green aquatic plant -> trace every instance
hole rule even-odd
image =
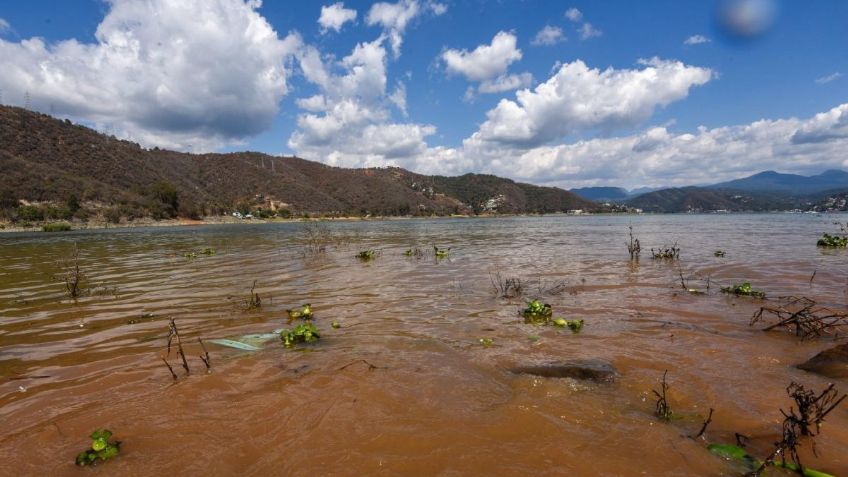
[[[373,250],[369,249],[369,250],[362,251],[357,254],[356,257],[357,258],[363,261],[370,261],[376,258],[376,252]]]
[[[731,294],[739,296],[749,296],[759,298],[765,298],[765,293],[760,290],[753,289],[749,282],[745,282],[741,284],[734,284],[730,286],[721,288],[722,293]]]
[[[411,249],[407,249],[404,253],[405,256],[410,257],[421,258],[424,256],[424,252],[420,249],[416,247]]]
[[[585,320],[579,319],[568,320],[563,318],[557,318],[552,321],[554,326],[563,328],[568,327],[571,331],[575,333],[579,332],[582,328]]]
[[[208,256],[213,255],[216,253],[214,249],[207,247],[202,250],[201,253]]]
[[[821,247],[836,248],[844,248],[848,247],[848,236],[831,235],[825,232],[822,237],[817,241],[817,246]]]
[[[720,250],[716,250],[714,253],[714,256],[717,257],[725,257],[726,253],[724,251]]]
[[[285,347],[290,348],[299,343],[314,343],[320,339],[320,331],[310,322],[305,322],[290,330],[285,329],[280,332],[281,339]]]
[[[190,259],[194,259],[197,258],[197,253],[195,252],[187,252],[183,254],[184,258]]]
[[[745,449],[739,446],[731,444],[710,444],[707,448],[709,452],[724,459],[728,460],[737,461],[743,464],[749,472],[747,475],[759,475],[757,471],[763,466],[763,462],[750,455]],[[799,468],[795,463],[780,460],[773,461],[771,465],[789,470],[800,474],[806,477],[836,477],[831,474],[826,473],[805,467],[799,472]]]
[[[332,321],[331,323],[331,327],[334,329],[338,329],[342,327],[341,326],[337,321]]]
[[[42,226],[42,230],[45,232],[56,232],[71,231],[72,229],[71,225],[67,223],[61,222],[57,222],[55,223],[49,223]]]
[[[527,307],[520,312],[525,319],[525,323],[538,324],[546,324],[552,318],[552,307],[548,304],[543,304],[536,299],[527,302]]]
[[[433,246],[434,252],[434,256],[437,258],[448,258],[450,254],[450,248],[446,249],[441,249],[434,244]]]
[[[303,304],[300,308],[290,309],[285,310],[291,320],[297,319],[310,320],[313,318],[313,312],[310,304]]]
[[[491,338],[479,338],[479,343],[485,347],[489,347],[493,345],[495,341]]]
[[[90,448],[78,454],[76,458],[76,465],[81,466],[95,465],[100,462],[103,462],[112,458],[118,454],[121,442],[116,440],[112,441],[108,440],[112,437],[112,432],[106,429],[98,429],[89,436],[92,440]]]

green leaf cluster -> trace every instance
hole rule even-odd
[[[297,319],[310,320],[313,318],[313,312],[310,304],[303,304],[300,308],[290,309],[285,310],[291,320]]]
[[[821,247],[838,248],[844,248],[848,247],[848,236],[831,235],[825,232],[822,237],[817,241],[817,246]]]
[[[722,287],[721,290],[724,293],[731,294],[739,296],[749,296],[759,298],[765,298],[765,293],[760,290],[753,289],[749,282],[745,282],[741,284],[734,284],[731,286],[726,287]]]
[[[113,433],[106,429],[98,429],[90,435],[92,442],[90,448],[80,453],[76,458],[76,464],[80,466],[96,465],[97,463],[105,461],[114,457],[119,453],[120,441],[111,441],[109,440]]]
[[[543,304],[536,299],[527,302],[527,307],[521,313],[525,320],[525,323],[536,324],[547,324],[550,320],[552,316],[552,307],[548,304]]]
[[[376,252],[370,249],[363,251],[360,252],[355,256],[359,259],[363,261],[368,261],[373,260],[376,256]]]
[[[280,335],[281,339],[285,347],[290,348],[299,343],[312,343],[317,342],[320,338],[320,332],[311,322],[307,321],[290,330],[281,330]]]

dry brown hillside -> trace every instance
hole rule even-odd
[[[101,134],[89,128],[19,108],[1,106],[0,111],[0,207],[13,219],[21,201],[71,205],[71,214],[76,211],[75,203],[90,204],[130,218],[148,215],[206,215],[227,213],[236,208],[254,211],[272,204],[295,214],[329,214],[422,215],[482,212],[495,203],[494,213],[554,212],[575,209],[597,210],[598,206],[562,189],[539,187],[493,176],[469,174],[459,177],[422,176],[399,168],[343,169],[294,157],[279,157],[250,152],[222,154],[190,154],[156,149],[148,150],[134,143]]]

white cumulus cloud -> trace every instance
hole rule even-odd
[[[590,69],[581,59],[562,65],[556,74],[533,90],[521,90],[516,93],[516,101],[502,99],[496,107],[487,113],[487,119],[473,136],[465,141],[473,144],[485,144],[490,143],[523,147],[534,147],[570,134],[595,129],[610,131],[620,127],[632,126],[649,118],[655,109],[686,97],[690,88],[704,84],[712,78],[712,70],[686,65],[678,61],[654,59],[642,61],[643,68],[618,70],[610,68],[604,70]]]
[[[7,103],[20,104],[28,92],[33,108],[86,120],[144,144],[183,149],[208,150],[229,143],[237,143],[268,128],[279,111],[279,102],[288,91],[287,61],[300,46],[302,40],[295,34],[282,39],[256,10],[261,2],[237,0],[110,0],[108,13],[97,28],[94,43],[82,43],[73,39],[50,44],[39,38],[26,39],[17,43],[0,40],[0,55],[3,59],[3,73],[0,77],[0,85]]]
[[[603,32],[595,27],[590,23],[586,21],[579,30],[581,40],[586,40],[591,38],[598,37],[602,36]]]
[[[345,8],[343,2],[339,2],[326,6],[322,6],[320,16],[318,20],[322,33],[326,33],[331,30],[339,33],[345,23],[355,21],[357,17],[357,10]]]
[[[497,33],[489,45],[480,45],[472,51],[449,49],[444,51],[441,56],[449,73],[455,73],[463,75],[470,81],[485,81],[504,74],[507,70],[510,64],[522,58],[522,52],[517,47],[517,38],[513,33],[502,31]]]
[[[380,2],[373,4],[367,16],[366,21],[367,25],[379,25],[383,27],[386,34],[389,38],[395,58],[399,56],[403,38],[403,34],[408,24],[422,12],[418,0],[400,0],[396,3]],[[434,12],[443,11],[438,7],[432,9]]]
[[[537,46],[550,46],[566,40],[563,30],[559,27],[547,25],[539,31],[531,42],[532,45]]]

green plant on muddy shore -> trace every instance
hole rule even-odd
[[[745,282],[740,284],[735,284],[726,287],[722,287],[721,290],[723,293],[730,294],[738,296],[748,296],[758,298],[765,298],[765,292],[758,290],[754,289],[749,282]]]
[[[300,343],[312,343],[317,342],[320,338],[320,331],[310,322],[308,321],[298,325],[290,330],[282,330],[280,333],[281,340],[286,348],[291,348]]]
[[[92,442],[89,448],[78,454],[75,461],[77,466],[84,466],[95,465],[100,462],[104,462],[118,455],[121,442],[116,440],[109,441],[113,433],[106,429],[98,429],[90,435]]]
[[[552,307],[548,304],[542,304],[539,300],[535,299],[527,302],[527,307],[521,311],[521,315],[525,318],[525,323],[534,324],[547,324],[550,320],[552,316]]]
[[[298,319],[307,320],[311,320],[313,317],[313,313],[312,308],[310,304],[303,304],[300,308],[288,309],[286,311],[290,320]]]

